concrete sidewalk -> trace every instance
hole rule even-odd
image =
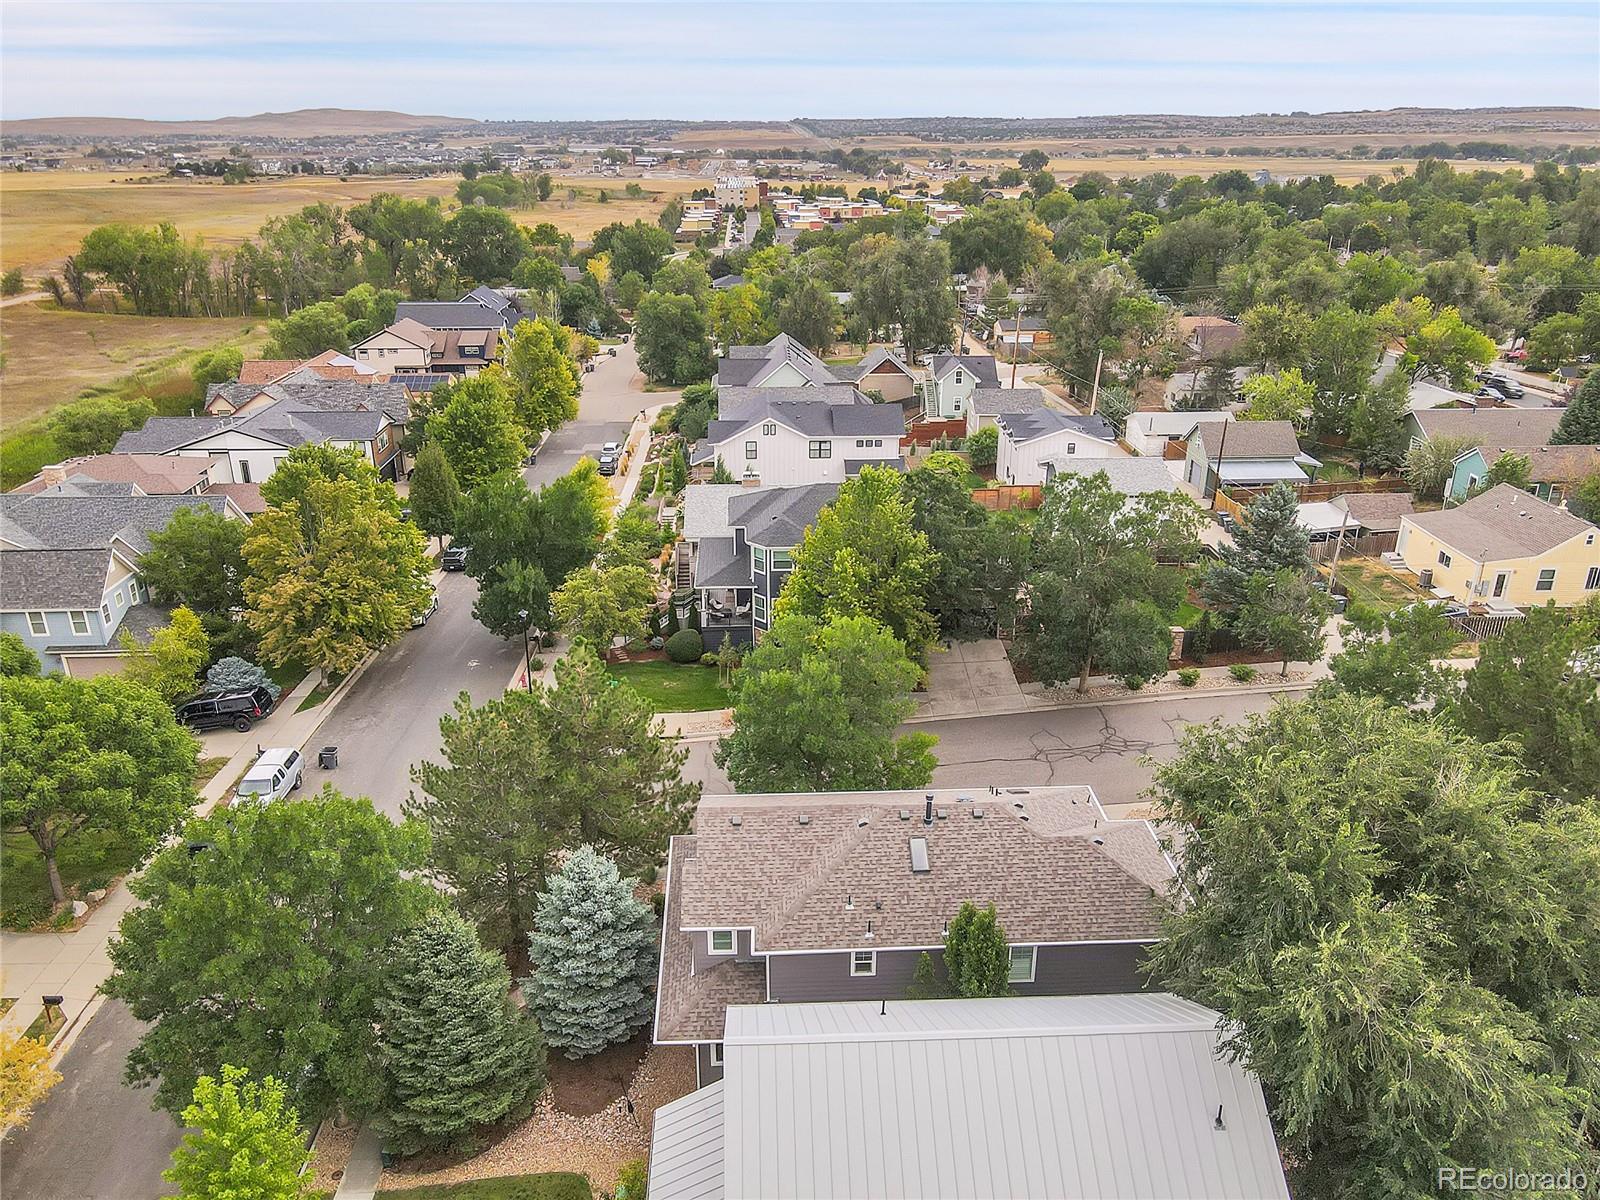
[[[382,1174],[381,1141],[372,1124],[362,1124],[354,1143],[350,1158],[334,1194],[334,1200],[373,1200]]]

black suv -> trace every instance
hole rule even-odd
[[[439,563],[444,571],[464,571],[466,566],[467,558],[470,547],[454,545],[444,551]]]
[[[203,692],[179,706],[176,711],[177,720],[197,731],[231,726],[242,732],[250,730],[255,722],[265,717],[273,708],[273,698],[266,687],[257,687],[252,689],[214,690]]]

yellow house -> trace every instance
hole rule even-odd
[[[1460,601],[1522,607],[1547,605],[1573,606],[1600,595],[1600,528],[1507,484],[1500,484],[1454,508],[1402,516],[1396,549],[1410,569],[1433,588],[1440,589]]]

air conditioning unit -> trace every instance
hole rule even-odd
[[[1431,569],[1424,569],[1419,572],[1419,586],[1424,590],[1432,588],[1434,571]]]

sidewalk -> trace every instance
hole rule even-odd
[[[375,1196],[382,1171],[381,1147],[380,1138],[370,1123],[364,1123],[358,1132],[349,1160],[332,1200],[371,1200]]]

